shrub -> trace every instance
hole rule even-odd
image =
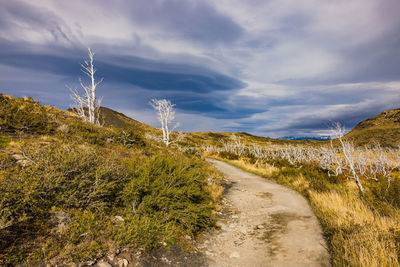
[[[0,191],[3,197],[0,201],[0,208],[1,212],[0,221],[6,224],[20,220],[27,217],[36,217],[46,215],[52,206],[68,208],[83,208],[92,210],[109,208],[116,199],[116,195],[122,187],[122,183],[128,178],[123,172],[121,163],[111,155],[106,156],[90,148],[80,148],[76,146],[56,144],[51,144],[44,148],[23,145],[24,154],[32,163],[26,167],[16,164],[4,172],[0,182],[1,186]]]
[[[116,133],[114,135],[114,139],[119,143],[127,147],[138,146],[138,147],[142,147],[146,146],[143,135],[137,131],[130,129],[125,130],[119,129],[118,129]]]
[[[219,151],[219,155],[222,159],[223,158],[230,160],[238,160],[239,158],[239,156],[237,154],[225,151],[221,151],[220,153]]]
[[[2,136],[0,136],[0,148],[3,148],[7,147],[11,140],[12,139]]]
[[[188,150],[187,148],[184,152],[185,155],[194,157],[201,158],[201,156],[198,150],[190,148]]]
[[[175,244],[185,235],[195,235],[203,229],[214,225],[215,219],[212,213],[213,206],[211,197],[206,184],[208,170],[202,161],[194,158],[185,158],[183,154],[167,150],[153,156],[138,153],[135,157],[127,150],[117,146],[112,149],[71,143],[67,144],[58,141],[42,144],[31,140],[29,144],[22,142],[20,149],[25,158],[29,160],[29,164],[24,166],[10,156],[0,158],[0,252],[0,262],[7,264],[15,264],[21,262],[36,266],[42,261],[56,257],[61,263],[70,260],[85,261],[102,254],[108,249],[108,244],[130,247],[142,247],[150,250],[158,247],[164,242],[170,245]],[[62,214],[66,229],[60,229],[60,217],[56,214]],[[115,218],[116,214],[124,218],[123,223]]]
[[[0,94],[0,131],[9,134],[14,134],[18,132],[44,134],[54,131],[56,124],[50,120],[50,119],[47,115],[46,108],[40,105],[40,103],[35,101],[31,98],[27,98],[25,99],[8,97]]]
[[[140,162],[134,162],[134,168],[137,172],[137,177],[129,182],[122,191],[121,200],[140,215],[145,214],[162,214],[161,218],[166,222],[172,221],[178,224],[191,234],[195,234],[202,229],[212,226],[214,222],[212,214],[211,198],[205,189],[206,181],[204,166],[200,161],[192,160],[176,155],[159,155]]]

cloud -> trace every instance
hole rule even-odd
[[[22,40],[33,42],[43,43],[49,40],[64,43],[72,44],[78,41],[71,35],[71,30],[68,26],[62,19],[46,8],[40,6],[40,8],[25,2],[16,0],[14,1],[3,1],[0,7],[0,27],[3,31],[2,37],[11,40]]]
[[[186,0],[172,0],[168,1],[162,0],[149,1],[145,0],[139,0],[134,2],[120,1],[122,0],[110,2],[102,0],[103,5],[119,14],[124,13],[135,25],[149,30],[159,38],[166,39],[181,39],[189,41],[195,44],[200,44],[208,47],[220,44],[229,43],[233,42],[239,39],[243,32],[242,28],[230,17],[217,10],[210,4],[204,1]],[[90,1],[94,3],[99,1]]]
[[[68,108],[66,84],[76,85],[78,76],[82,76],[79,66],[86,54],[86,47],[90,46],[96,53],[95,59],[99,77],[105,77],[98,93],[104,96],[104,104],[118,110],[130,110],[136,119],[154,123],[148,103],[151,98],[167,98],[176,103],[184,129],[203,130],[207,127],[216,130],[247,131],[254,134],[274,136],[297,135],[317,135],[326,132],[330,120],[340,121],[350,128],[360,121],[389,108],[397,107],[400,84],[400,18],[397,14],[400,4],[397,0],[380,1],[376,0],[333,1],[255,0],[157,0],[117,1],[95,0],[82,1],[18,0],[3,0],[0,10],[0,91],[20,96],[29,94],[47,103]]]

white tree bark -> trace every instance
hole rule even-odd
[[[334,125],[336,129],[332,129],[332,136],[336,136],[338,138],[341,145],[344,157],[346,162],[349,169],[352,174],[353,178],[361,193],[364,193],[365,191],[360,181],[357,173],[356,170],[354,159],[354,148],[353,144],[348,141],[343,140],[343,137],[345,133],[345,129],[339,124],[341,123],[337,123]]]
[[[150,103],[153,108],[158,112],[158,120],[159,120],[161,124],[161,128],[163,135],[163,139],[162,139],[166,146],[168,146],[172,143],[171,140],[170,135],[176,127],[180,126],[179,125],[178,123],[170,130],[169,126],[175,118],[175,112],[173,108],[174,108],[175,104],[173,104],[168,100],[164,99],[158,100],[160,99],[152,99]]]
[[[88,55],[89,59],[84,61],[81,65],[83,74],[84,73],[89,77],[90,81],[89,85],[84,84],[81,78],[79,80],[80,84],[84,91],[84,95],[80,95],[77,89],[69,88],[72,94],[71,97],[74,101],[73,110],[86,121],[99,125],[100,125],[100,110],[101,98],[97,98],[96,93],[97,86],[103,81],[103,78],[96,82],[95,77],[96,70],[94,67],[94,54],[89,47],[88,49]]]

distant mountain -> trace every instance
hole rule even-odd
[[[305,136],[301,137],[295,136],[283,136],[285,137],[281,137],[278,139],[293,140],[297,140],[295,141],[304,140],[309,140],[324,141],[331,140],[331,137],[329,136]]]
[[[363,121],[358,124],[353,130],[348,133],[345,137],[353,140],[356,145],[368,145],[378,143],[383,146],[390,147],[397,147],[400,143],[400,109],[391,109],[383,112],[377,116]]]

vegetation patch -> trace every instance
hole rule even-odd
[[[18,137],[18,142],[12,142],[7,136],[0,139],[3,155],[0,160],[0,265],[15,265],[23,263],[28,265],[82,263],[100,258],[113,248],[130,248],[151,251],[158,248],[178,246],[190,248],[185,236],[196,237],[201,231],[215,225],[216,200],[222,195],[221,175],[196,154],[180,152],[144,138],[142,132],[129,127],[124,129],[98,126],[82,121],[71,113],[45,107],[30,99],[17,99],[1,95],[1,122],[0,135]],[[8,113],[13,109],[22,113],[15,118]]]
[[[0,149],[3,148],[7,147],[8,145],[11,141],[11,139],[4,136],[0,136]]]

